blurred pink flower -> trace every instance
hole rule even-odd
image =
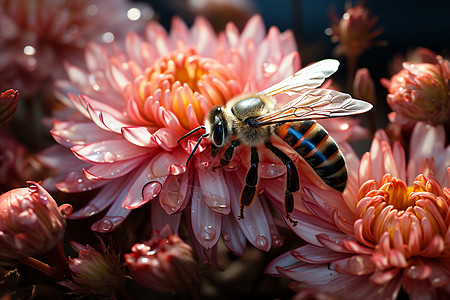
[[[71,214],[71,206],[66,204],[58,208],[57,204],[51,196],[40,184],[33,182],[29,182],[31,185],[27,188],[17,188],[0,195],[0,236],[0,267],[9,266],[19,263],[21,260],[34,255],[43,254],[54,248],[64,235],[66,225],[65,217]]]
[[[192,248],[181,239],[178,235],[173,233],[173,231],[169,225],[165,225],[162,229],[153,231],[151,238],[148,242],[135,244],[132,248],[132,253],[124,254],[125,262],[134,280],[144,286],[152,290],[167,292],[179,291],[191,288],[197,283],[198,277],[198,271]]]
[[[450,234],[450,146],[444,147],[444,130],[443,126],[433,127],[419,122],[413,132],[409,159],[406,163],[405,152],[397,141],[391,147],[383,130],[376,133],[370,153],[366,153],[359,163],[357,156],[348,148],[346,157],[350,172],[348,188],[343,195],[329,195],[313,189],[306,190],[304,202],[309,211],[296,215],[300,223],[293,230],[309,244],[284,254],[272,262],[266,269],[267,274],[285,276],[308,285],[325,293],[343,298],[368,299],[396,299],[401,287],[412,299],[428,298],[441,300],[450,294]]]
[[[11,89],[9,90],[4,91],[6,92],[0,92],[0,129],[11,119],[15,112],[17,108],[19,97],[19,92]]]
[[[169,222],[176,232],[183,209],[192,228],[193,242],[207,249],[214,247],[222,233],[226,245],[235,253],[243,254],[247,239],[258,248],[267,251],[274,245],[279,245],[281,240],[263,194],[245,211],[245,218],[239,221],[240,194],[249,164],[249,149],[241,147],[229,167],[211,171],[213,162],[209,140],[204,139],[187,168],[186,162],[200,134],[193,134],[178,144],[180,137],[203,123],[203,118],[213,105],[222,105],[234,96],[250,91],[260,91],[278,82],[299,69],[300,61],[292,31],[281,33],[273,26],[267,34],[261,16],[254,16],[249,21],[241,34],[231,22],[217,37],[207,21],[199,16],[190,30],[178,17],[173,19],[172,28],[169,34],[156,22],[149,22],[144,38],[134,32],[128,35],[122,49],[117,43],[105,48],[91,42],[86,50],[87,70],[71,65],[67,66],[70,82],[60,81],[61,95],[70,93],[63,99],[84,115],[85,119],[69,117],[65,120],[55,120],[51,133],[57,141],[70,149],[82,161],[74,162],[60,149],[53,147],[42,156],[44,160],[65,171],[65,177],[55,185],[64,192],[78,192],[105,186],[88,205],[74,214],[75,218],[88,217],[110,207],[106,215],[92,226],[93,230],[104,232],[116,229],[132,209],[139,207],[153,199],[151,223],[157,229]],[[268,155],[261,155],[259,189],[271,190],[264,185],[283,184],[284,164]],[[325,126],[337,141],[348,139],[356,123],[346,120],[328,120]],[[302,159],[280,139],[274,138],[274,144],[292,156],[303,172],[302,180],[321,181]],[[282,211],[283,191],[270,191],[278,209]]]
[[[91,0],[69,1],[47,0],[2,0],[0,4],[0,50],[2,54],[0,58],[0,90],[11,88],[17,89],[25,96],[29,96],[38,92],[45,92],[55,78],[65,77],[63,66],[63,61],[67,60],[77,63],[81,62],[87,41],[93,39],[99,42],[109,43],[116,37],[123,36],[127,31],[141,27],[150,18],[153,13],[150,8],[124,0]]]
[[[359,2],[352,7],[348,1],[345,13],[341,18],[338,15],[335,10],[329,15],[332,22],[329,34],[332,36],[332,42],[339,43],[334,50],[336,56],[344,55],[348,57],[357,58],[365,51],[373,46],[385,44],[381,41],[375,41],[374,39],[382,33],[382,29],[377,29],[373,30],[378,18],[370,16],[370,12],[363,2]]]
[[[84,296],[93,295],[113,298],[123,292],[125,281],[125,272],[120,260],[120,256],[104,244],[103,240],[99,238],[101,246],[100,251],[89,245],[84,246],[76,242],[71,242],[72,248],[78,252],[78,258],[69,258],[69,267],[72,274],[72,281],[67,280],[58,283],[72,290],[69,294],[74,294],[78,296]]]
[[[390,121],[394,123],[403,124],[410,122],[424,121],[434,125],[448,122],[450,115],[450,87],[449,83],[450,75],[450,64],[448,60],[444,60],[441,56],[436,56],[436,63],[422,63],[414,64],[406,62],[403,63],[403,69],[391,78],[390,80],[382,79],[382,83],[388,90],[387,102],[394,112],[389,115]]]

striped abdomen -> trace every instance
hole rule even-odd
[[[288,144],[299,153],[314,170],[323,180],[326,184],[335,189],[342,192],[346,186],[347,176],[347,171],[344,158],[336,143],[333,139],[321,125],[316,122],[311,120],[281,124],[276,130],[276,134],[279,136]]]

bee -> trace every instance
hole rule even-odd
[[[229,164],[237,147],[244,146],[250,147],[250,166],[246,174],[245,183],[240,196],[240,218],[244,218],[244,208],[252,203],[257,193],[259,157],[257,147],[264,145],[286,166],[286,181],[284,197],[284,206],[287,218],[294,226],[298,223],[292,219],[290,215],[294,209],[294,202],[293,193],[299,190],[299,177],[297,168],[289,156],[270,142],[270,137],[275,134],[281,138],[301,156],[308,163],[327,185],[341,192],[346,187],[347,175],[346,164],[343,155],[336,143],[323,127],[313,119],[339,117],[363,113],[369,111],[373,107],[370,103],[352,98],[349,94],[333,90],[317,88],[331,75],[337,71],[339,64],[337,60],[325,59],[304,68],[276,84],[258,93],[240,95],[232,99],[224,106],[213,106],[207,114],[203,125],[187,133],[179,141],[199,130],[205,130],[198,140],[187,160],[187,165],[204,137],[208,138],[211,142],[211,153],[214,158],[221,149],[219,167],[223,167]],[[280,108],[275,108],[276,104],[275,95],[284,94],[290,101]]]

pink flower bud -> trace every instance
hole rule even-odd
[[[197,270],[192,248],[182,240],[178,235],[174,234],[169,225],[165,225],[161,231],[154,231],[150,240],[141,244],[135,244],[132,248],[132,253],[124,255],[125,261],[134,280],[144,286],[152,290],[161,291],[178,291],[186,289],[190,287],[197,282]]]
[[[76,242],[71,242],[72,248],[78,252],[78,258],[69,258],[69,267],[72,273],[72,277],[73,281],[66,281],[58,283],[72,290],[70,293],[80,296],[86,295],[109,296],[113,297],[117,293],[124,289],[125,274],[119,257],[116,253],[105,246],[104,242],[100,239],[102,249],[98,250],[89,245],[84,246]]]
[[[405,123],[409,121],[424,121],[434,125],[444,123],[448,121],[450,117],[450,87],[449,83],[450,75],[450,62],[437,55],[437,63],[421,63],[417,64],[403,63],[403,69],[389,80],[382,80],[382,84],[388,89],[389,93],[387,97],[387,101],[394,113],[389,116],[392,122],[401,123]]]
[[[353,94],[356,98],[360,99],[365,100],[375,105],[376,99],[375,86],[370,74],[369,70],[367,68],[357,69],[354,80],[353,85]]]
[[[17,108],[18,103],[19,95],[18,91],[10,89],[10,90],[5,91],[0,93],[0,128],[4,125],[11,119],[15,112]]]
[[[71,206],[65,205],[58,208],[57,204],[51,196],[40,184],[33,182],[28,182],[32,184],[29,188],[17,188],[0,195],[0,235],[0,266],[11,266],[30,256],[46,253],[54,247],[61,239],[65,231],[66,224],[65,217],[71,213]]]
[[[331,29],[332,41],[340,44],[335,48],[336,55],[345,55],[349,57],[358,57],[366,50],[375,45],[381,45],[385,43],[381,41],[374,41],[374,39],[382,33],[381,29],[372,30],[377,21],[377,17],[371,17],[370,12],[363,3],[359,3],[352,7],[348,7],[340,20],[336,12],[332,13],[330,17],[332,22]]]

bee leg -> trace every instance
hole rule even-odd
[[[286,167],[287,173],[285,193],[284,206],[285,204],[286,217],[291,223],[294,227],[298,222],[293,220],[290,215],[294,209],[294,199],[292,193],[299,190],[299,178],[297,169],[295,165],[291,159],[281,150],[274,146],[270,142],[266,142],[265,146],[281,160]]]
[[[226,150],[221,158],[219,166],[214,166],[212,169],[213,171],[218,168],[225,166],[227,166],[231,160],[233,156],[235,148],[240,145],[240,141],[238,140],[233,140]]]
[[[240,202],[240,214],[239,219],[243,219],[244,217],[243,211],[245,206],[249,206],[255,198],[256,193],[256,189],[258,181],[258,172],[259,156],[256,147],[251,147],[251,165],[247,173],[245,181],[245,185],[241,193]]]

